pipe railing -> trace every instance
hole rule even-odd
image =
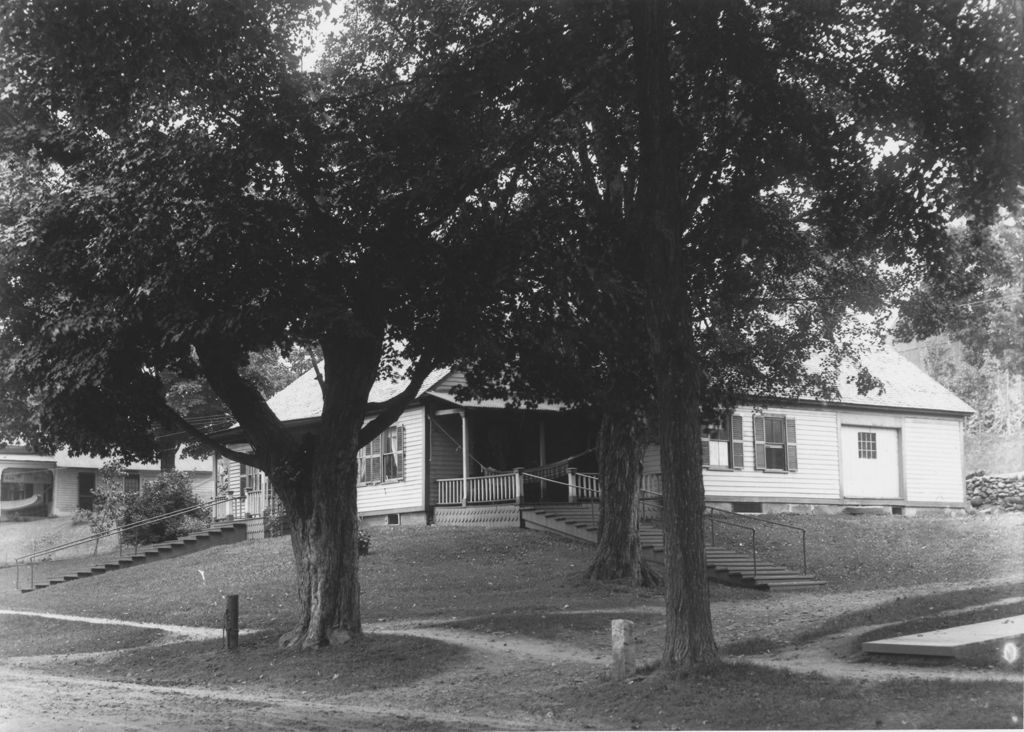
[[[705,512],[704,518],[710,521],[711,530],[710,537],[712,546],[717,546],[716,539],[716,524],[723,524],[751,532],[751,545],[752,565],[753,575],[756,581],[757,573],[757,553],[756,530],[752,527],[746,526],[733,522],[722,519],[716,519],[713,512]]]
[[[719,513],[734,516],[744,520],[753,521],[783,528],[783,529],[796,531],[800,533],[801,541],[802,565],[802,570],[806,575],[807,567],[806,532],[803,528],[746,514],[741,514],[734,512],[708,506],[707,513]]]
[[[95,532],[74,541],[40,550],[26,555],[14,558],[14,564],[23,564],[34,559],[52,554],[93,542],[97,542],[101,539],[148,525],[203,509],[212,507],[232,499],[228,495],[191,506],[132,522]]]

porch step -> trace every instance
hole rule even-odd
[[[96,576],[127,567],[180,556],[218,545],[245,541],[247,534],[247,525],[242,521],[189,535],[172,541],[145,547],[137,554],[56,578],[35,582],[32,587],[20,588],[22,593],[35,591],[74,580]]]
[[[759,561],[755,564],[753,556],[723,548],[708,545],[706,549],[707,574],[709,579],[716,582],[765,591],[785,591],[814,588],[826,584],[810,575],[782,566]],[[593,543],[597,541],[598,510],[596,505],[583,505],[537,508],[523,508],[522,513],[522,524],[524,528],[543,531]],[[664,569],[664,535],[662,530],[651,524],[642,524],[640,531],[641,548],[646,560],[660,569]]]

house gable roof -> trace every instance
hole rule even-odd
[[[837,405],[935,412],[946,412],[966,415],[974,412],[973,408],[908,360],[894,351],[886,349],[867,353],[861,356],[861,364],[885,386],[883,392],[873,388],[866,394],[859,394],[855,383],[851,383],[850,378],[856,373],[852,366],[845,367],[841,372],[838,386],[840,398],[832,403]]]
[[[848,381],[855,371],[852,366],[842,369],[838,385],[839,399],[826,402],[838,407],[859,407],[930,412],[943,412],[963,415],[973,413],[973,409],[951,392],[897,353],[885,350],[868,353],[861,357],[861,362],[884,386],[883,392],[875,389],[864,395],[858,394],[856,384]],[[285,422],[318,419],[322,412],[322,396],[315,371],[310,370],[267,401],[279,419]],[[439,369],[430,373],[417,393],[417,399],[427,395],[465,406],[488,408],[503,408],[505,403],[498,399],[458,401],[451,392],[451,388],[466,383],[461,374],[450,369]],[[368,402],[371,410],[404,390],[408,384],[407,378],[395,381],[378,380],[371,389]],[[540,405],[539,409],[560,409],[560,405]],[[822,401],[813,397],[802,397],[797,401]]]
[[[323,401],[322,394],[315,370],[311,369],[299,377],[289,385],[268,400],[268,405],[280,420],[284,422],[318,418],[322,415]],[[383,403],[402,392],[409,384],[408,378],[395,381],[379,380],[372,386],[368,398],[368,405],[372,407]],[[450,373],[450,369],[439,369],[431,372],[426,378],[417,393],[418,398],[435,386]]]

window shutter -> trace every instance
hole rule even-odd
[[[730,435],[732,451],[732,462],[731,464],[734,469],[741,469],[744,467],[743,446],[743,419],[741,415],[733,414],[730,420]]]
[[[787,460],[787,471],[796,472],[798,468],[795,419],[786,417],[786,424]]]
[[[396,432],[396,450],[397,478],[404,479],[404,463],[405,429],[404,425],[398,425]]]
[[[709,439],[705,437],[701,437],[701,454],[702,466],[710,466],[710,452]]]
[[[763,416],[758,415],[754,415],[753,420],[754,446],[754,468],[757,470],[765,470],[766,465],[765,448],[765,426]]]

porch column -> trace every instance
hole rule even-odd
[[[571,504],[577,503],[577,468],[569,467],[567,470],[568,496],[568,502]]]
[[[464,507],[468,505],[469,487],[468,479],[469,467],[469,441],[468,418],[467,411],[464,409],[460,411],[462,446],[462,499],[461,503]]]
[[[523,472],[523,468],[519,467],[513,469],[514,475],[516,494],[516,505],[522,505],[524,501],[524,491]]]
[[[541,414],[538,426],[539,448],[539,465],[547,465],[546,452],[546,427],[543,416]]]

